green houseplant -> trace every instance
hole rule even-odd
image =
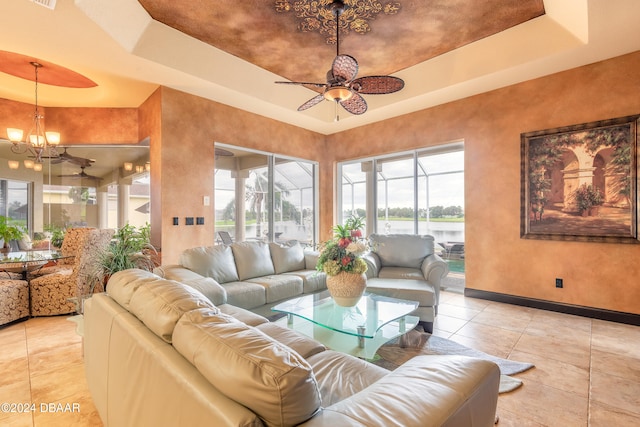
[[[4,216],[0,216],[0,239],[4,241],[2,249],[3,252],[9,252],[10,246],[10,240],[16,240],[21,239],[25,232],[22,227],[10,224],[10,219]]]
[[[117,230],[112,241],[108,247],[97,255],[96,271],[92,275],[91,294],[98,288],[102,287],[106,288],[106,284],[111,275],[119,271],[135,268],[151,271],[157,266],[157,261],[158,253],[154,247],[150,242],[150,223],[144,226],[138,227],[128,224]]]

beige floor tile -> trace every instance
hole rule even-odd
[[[472,319],[473,322],[494,326],[505,329],[521,332],[525,330],[529,325],[531,321],[531,316],[525,314],[521,316],[517,316],[512,313],[505,313],[501,311],[492,311],[484,310]]]
[[[593,348],[592,351],[592,369],[598,371],[611,375],[627,379],[631,381],[640,382],[640,354],[635,355],[639,358],[623,355],[621,355],[603,351]]]
[[[496,427],[545,427],[544,425],[532,420],[521,414],[501,409],[499,404],[497,414],[499,421]]]
[[[543,310],[537,310],[533,313],[532,324],[533,325],[537,324],[546,326],[548,330],[558,326],[571,328],[573,330],[578,330],[590,333],[592,326],[592,319],[579,316],[572,315]]]
[[[474,309],[467,307],[457,305],[449,304],[445,304],[441,303],[438,307],[438,315],[444,315],[460,319],[467,321],[472,319],[480,313],[481,313],[481,310]]]
[[[535,354],[517,351],[513,351],[509,357],[510,360],[532,363],[535,367],[517,375],[517,378],[525,382],[525,384],[530,380],[540,383],[585,397],[589,397],[589,389],[590,383],[589,370],[586,368],[582,368]]]
[[[506,358],[511,352],[521,333],[513,331],[473,322],[470,322],[449,338],[452,340],[471,348],[499,357]]]
[[[635,427],[640,426],[640,416],[623,411],[617,408],[611,407],[591,400],[589,414],[589,427]]]
[[[590,367],[590,348],[588,344],[579,345],[566,339],[552,338],[529,335],[524,332],[515,346],[514,350],[538,355],[586,369]]]
[[[77,395],[79,391],[83,390],[84,378],[84,366],[81,364],[73,364],[47,373],[31,377],[31,394],[34,402],[52,402],[60,400],[67,400],[71,396]]]
[[[532,322],[524,331],[525,334],[541,337],[556,339],[565,343],[582,347],[589,347],[591,342],[591,332],[580,329],[576,329],[570,326],[563,324],[549,324],[536,322]]]
[[[640,416],[640,382],[634,381],[624,378],[614,376],[600,370],[592,370],[591,377],[591,391],[590,396],[592,401],[604,404],[611,407]]]
[[[70,365],[79,364],[83,364],[82,351],[82,343],[72,343],[67,345],[61,345],[56,348],[41,351],[29,354],[29,366],[31,370],[31,375],[36,376],[63,369]]]
[[[458,339],[464,339],[469,342],[475,341],[483,347],[476,349],[501,357],[507,357],[521,336],[520,332],[495,326],[479,323],[474,321],[470,321],[459,330],[452,339],[458,341]],[[500,355],[496,354],[498,351]]]
[[[436,330],[445,332],[454,333],[457,331],[467,323],[466,321],[458,318],[442,314],[437,316],[434,323],[434,331]]]
[[[67,320],[67,316],[58,316],[49,318],[43,317],[34,319],[37,323],[27,325],[28,350],[30,354],[59,348],[74,343],[82,343],[82,338],[75,332],[76,324]],[[45,319],[53,319],[49,328]]]
[[[639,358],[640,356],[640,327],[597,320],[593,320],[592,347],[599,350],[616,354]]]
[[[588,411],[588,398],[564,391],[531,380],[515,391],[500,395],[498,403],[499,413],[503,410],[520,415],[524,418],[531,420],[545,426],[586,426]]]
[[[0,386],[0,402],[17,405],[8,411],[0,411],[0,425],[5,426],[32,426],[32,414],[30,410],[31,399],[29,379],[18,381],[11,384]],[[26,404],[29,411],[22,410],[22,412],[11,412],[12,409],[18,410],[25,407]]]
[[[18,382],[29,381],[29,369],[28,358],[26,356],[7,360],[0,360],[0,387],[7,386]]]
[[[450,297],[445,300],[447,304],[455,305],[463,307],[466,307],[477,310],[483,310],[492,303],[487,300],[478,299],[472,298],[468,298],[461,294],[448,292],[446,293],[442,292],[441,295],[447,294]],[[443,301],[442,296],[440,301]]]

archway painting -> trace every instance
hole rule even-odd
[[[638,243],[637,223],[638,219],[638,164],[637,139],[639,115],[558,128],[521,134],[521,238]]]

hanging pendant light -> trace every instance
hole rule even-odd
[[[33,156],[35,163],[42,163],[43,155],[47,157],[59,157],[55,147],[60,143],[60,132],[45,131],[44,126],[41,120],[44,116],[40,114],[38,103],[38,71],[43,65],[34,61],[29,63],[34,67],[35,73],[35,110],[32,128],[27,135],[24,141],[22,140],[24,133],[22,129],[14,128],[7,128],[7,135],[9,140],[12,144],[11,151],[17,154],[21,154],[28,152]]]

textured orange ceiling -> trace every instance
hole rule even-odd
[[[35,68],[30,62],[36,62],[43,66],[38,69],[38,82],[51,85],[72,88],[89,88],[97,86],[95,82],[67,68],[35,58],[11,52],[4,51],[0,51],[0,71],[11,75],[33,81],[35,80]]]
[[[290,80],[324,82],[326,73],[336,53],[335,45],[327,44],[326,36],[316,32],[302,32],[298,28],[300,22],[294,11],[296,0],[247,1],[227,0],[197,0],[186,2],[171,0],[138,0],[154,19],[202,41]],[[389,1],[357,0],[383,8],[388,4],[401,6],[396,14],[380,13],[368,23],[371,31],[361,34],[351,31],[347,34],[341,33],[340,53],[354,55],[360,66],[359,76],[391,74],[545,14],[543,0],[401,0]],[[332,0],[304,0],[312,6],[325,8]],[[276,4],[288,3],[291,7],[287,12],[276,12]],[[344,0],[351,5],[355,0]]]

